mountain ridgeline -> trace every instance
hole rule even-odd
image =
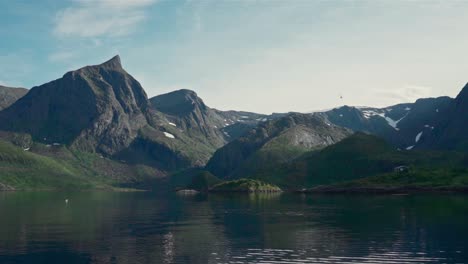
[[[381,108],[343,106],[328,111],[305,114],[297,113],[279,113],[268,115],[239,111],[223,111],[209,107],[194,91],[183,89],[149,98],[140,83],[123,69],[119,55],[101,64],[86,67],[64,74],[61,78],[30,89],[0,87],[0,188],[7,190],[15,189],[106,188],[139,186],[146,189],[153,180],[176,178],[207,189],[217,176],[220,180],[251,178],[289,188],[314,188],[321,185],[332,185],[355,181],[376,185],[375,177],[391,183],[394,179],[400,185],[408,184],[407,179],[399,174],[394,174],[394,168],[400,166],[411,168],[411,179],[426,185],[436,182],[440,184],[462,186],[466,176],[468,145],[468,84],[455,99],[444,97],[420,99],[413,103],[407,103]],[[436,171],[450,180],[440,181],[437,175],[428,171]],[[191,172],[205,170],[196,179]]]
[[[261,123],[256,128],[252,130],[218,150],[209,161],[206,168],[216,176],[226,178],[236,178],[245,177],[252,173],[260,167],[271,166],[291,160],[303,153],[307,151],[319,149],[336,143],[352,133],[350,130],[330,124],[320,116],[316,115],[293,113],[281,118]]]
[[[214,150],[200,143],[183,136],[182,132],[173,130],[163,115],[152,109],[146,94],[140,83],[124,70],[121,64],[120,58],[116,56],[103,64],[85,67],[75,71],[68,72],[61,78],[43,85],[33,88],[24,96],[0,113],[0,129],[12,133],[21,133],[31,135],[33,141],[48,145],[64,145],[74,150],[92,153],[97,153],[127,163],[141,163],[166,171],[195,166],[202,166]]]
[[[229,111],[225,112],[210,108],[203,101],[194,91],[183,89],[154,97],[150,99],[153,109],[163,113],[172,126],[176,127],[185,132],[189,137],[205,143],[207,145],[212,147],[213,151],[217,149],[235,138],[226,131],[224,129],[237,124],[241,124],[245,125],[245,129],[240,134],[256,125],[260,119],[265,118],[264,115],[246,112]]]
[[[0,84],[0,111],[8,107],[18,100],[20,98],[24,96],[28,91],[27,89],[23,88],[14,88],[2,86]]]
[[[453,99],[448,97],[441,97],[437,98],[431,98],[419,99],[413,103],[400,104],[384,108],[356,107],[345,106],[325,112],[319,113],[335,125],[346,127],[355,131],[363,132],[373,134],[383,138],[396,147],[402,149],[411,149],[419,147],[420,139],[417,135],[422,132],[428,133],[436,127],[439,122],[445,118],[446,111],[450,108],[453,103]]]

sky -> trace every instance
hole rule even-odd
[[[40,0],[0,0],[0,85],[31,88],[61,77],[65,72],[89,65],[99,64],[119,53],[124,68],[142,84],[149,97],[179,89],[193,89],[211,107],[226,110],[242,110],[263,113],[296,111],[307,112],[331,108],[342,105],[373,106],[379,107],[416,100],[421,97],[456,96],[468,80],[468,1],[385,1],[242,0]]]

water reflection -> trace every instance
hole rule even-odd
[[[0,263],[282,263],[287,260],[293,263],[409,263],[449,263],[464,262],[468,257],[468,197],[453,195],[367,196],[310,196],[283,194],[213,195],[180,196],[172,194],[91,192],[87,193],[31,192],[17,193],[0,193]]]

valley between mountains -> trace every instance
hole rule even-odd
[[[269,115],[240,111],[223,111],[209,107],[194,91],[183,89],[149,98],[141,84],[123,68],[119,55],[106,62],[65,73],[61,78],[29,89],[0,86],[0,190],[82,190],[95,189],[116,190],[189,188],[198,191],[272,191],[285,190],[307,192],[388,192],[415,191],[468,191],[468,86],[463,88],[457,97],[422,98],[413,103],[404,103],[383,108],[341,106],[328,111],[309,113],[277,113]]]

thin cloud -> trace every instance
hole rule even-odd
[[[35,69],[35,68],[30,59],[31,53],[27,51],[22,51],[22,52],[0,55],[0,61],[3,63],[0,63],[0,78],[4,84],[7,84],[7,86],[16,87],[21,87],[25,85],[21,81],[26,76],[30,75]]]
[[[136,26],[147,18],[147,14],[144,9],[157,1],[154,0],[77,0],[73,2],[72,6],[58,11],[55,17],[53,33],[57,36],[62,37],[72,36],[73,37],[98,37],[109,36],[111,37],[129,35]]]
[[[404,102],[413,102],[420,98],[430,97],[432,93],[432,88],[430,87],[414,85],[404,85],[403,87],[391,89],[392,90],[381,90],[377,91],[376,95],[383,97],[388,100],[394,100]]]
[[[70,51],[60,51],[53,53],[48,57],[49,61],[54,62],[60,62],[67,61],[70,59],[74,58],[76,55],[74,52]]]

